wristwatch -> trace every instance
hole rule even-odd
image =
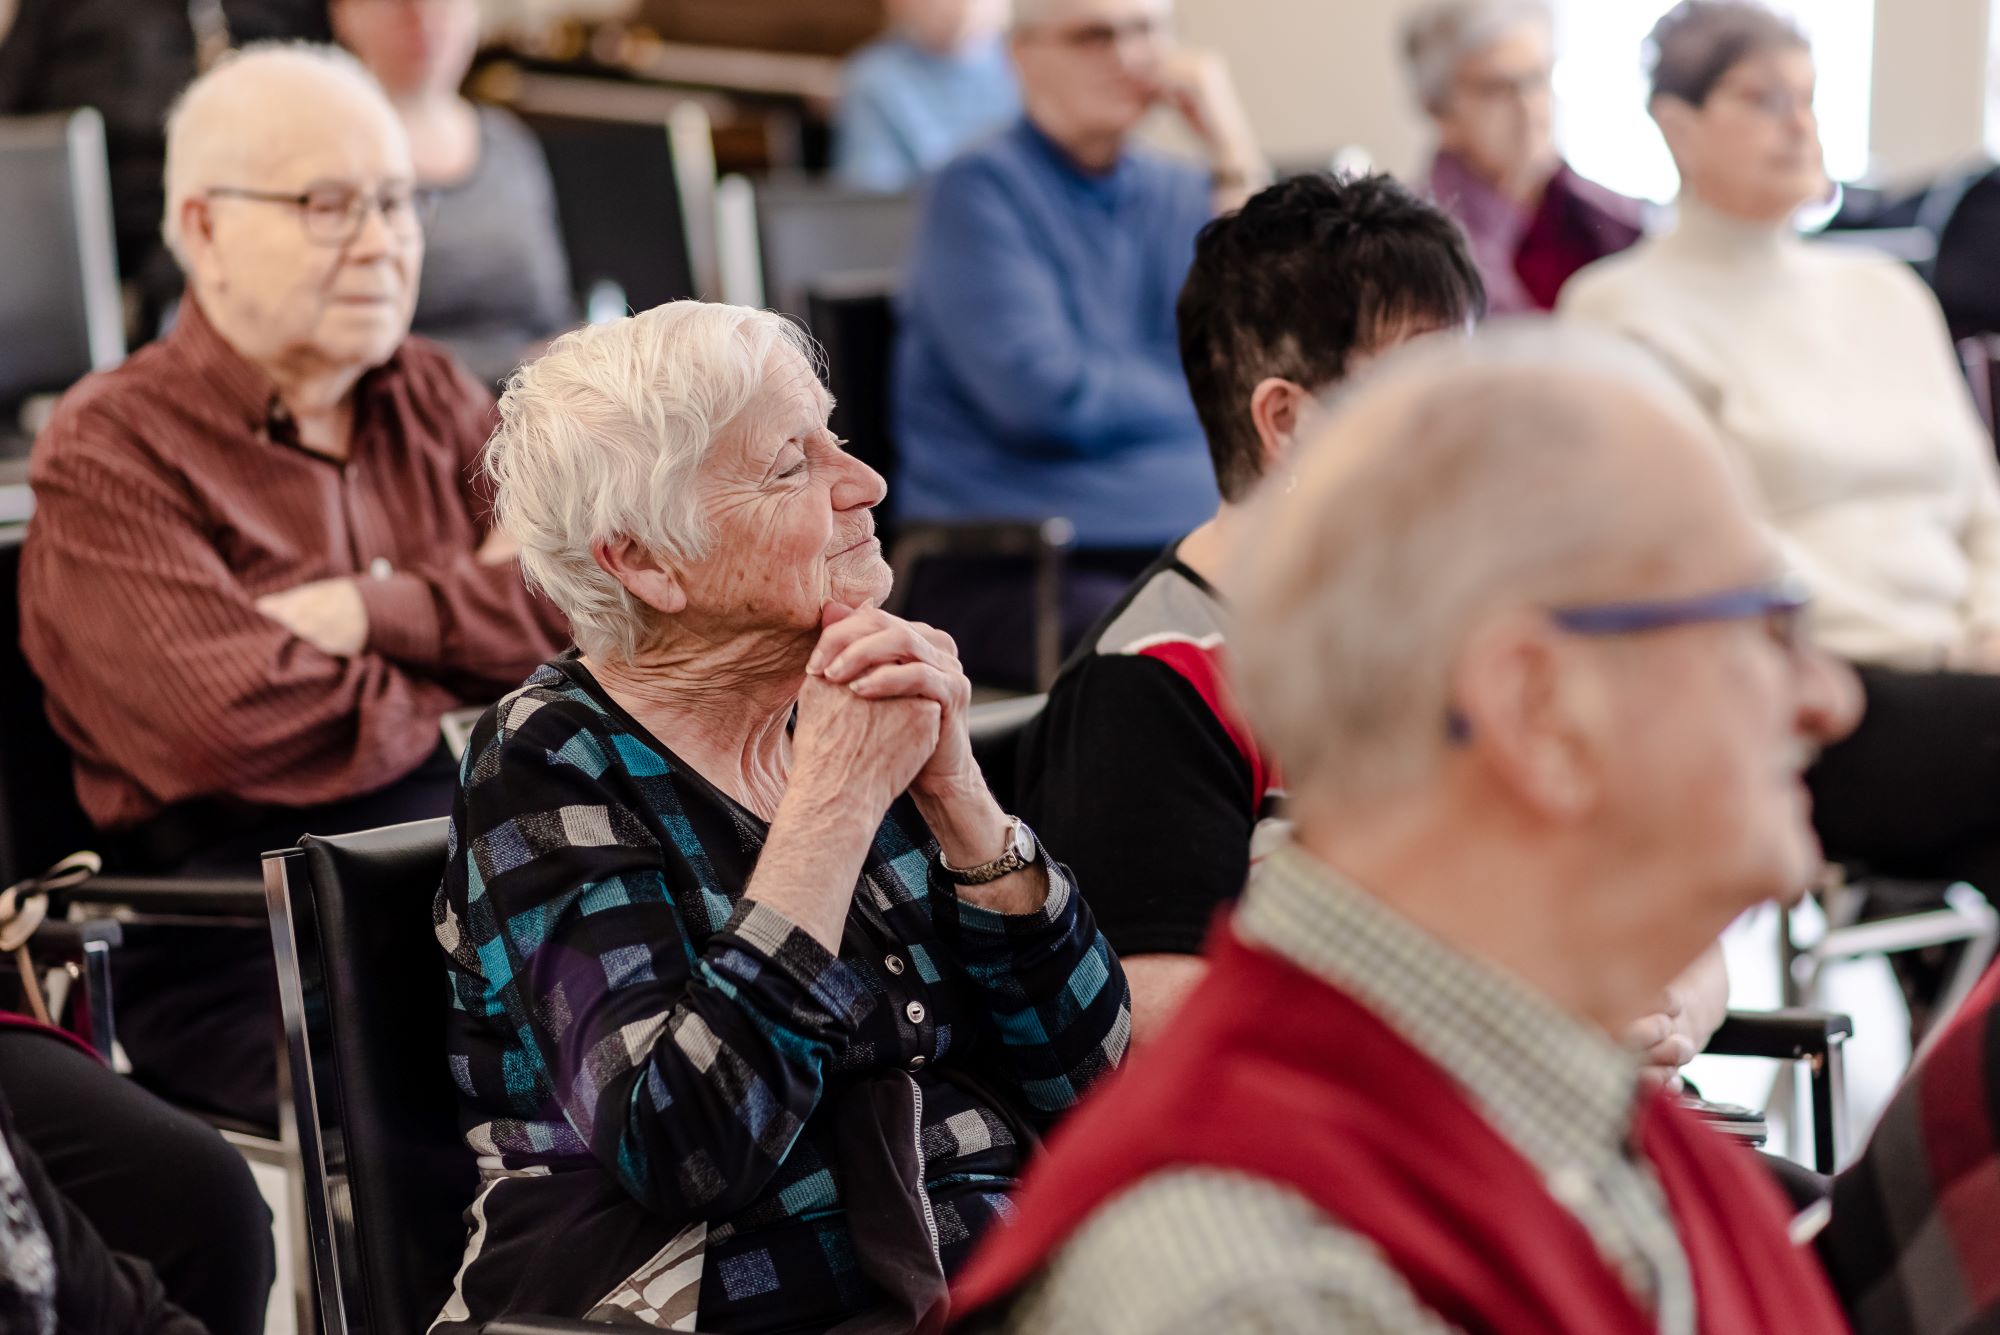
[[[1039,844],[1033,832],[1019,817],[1009,817],[1007,845],[1000,857],[971,868],[961,869],[952,867],[940,851],[937,863],[955,883],[966,886],[977,886],[989,883],[1033,864],[1040,856]]]

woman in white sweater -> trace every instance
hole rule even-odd
[[[1654,28],[1652,110],[1683,177],[1675,229],[1581,272],[1564,290],[1562,313],[1611,325],[1653,350],[1692,388],[1746,464],[1789,559],[1814,588],[1819,641],[1860,666],[1869,712],[1853,738],[1826,752],[1811,777],[1819,827],[1829,855],[1905,876],[1964,877],[1994,893],[2000,876],[2000,467],[1959,371],[1939,307],[1919,279],[1899,262],[1865,251],[1803,241],[1792,228],[1793,215],[1828,192],[1814,111],[1814,66],[1805,38],[1787,21],[1745,0],[1687,0]]]

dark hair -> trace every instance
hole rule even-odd
[[[1352,357],[1405,327],[1443,328],[1485,314],[1485,290],[1456,222],[1384,174],[1345,178],[1311,173],[1280,181],[1204,227],[1176,308],[1180,348],[1187,383],[1207,437],[1222,497],[1239,500],[1263,473],[1263,446],[1247,409],[1251,393],[1268,376],[1289,379],[1314,392],[1345,376]]]
[[[1683,0],[1656,23],[1645,44],[1651,98],[1673,97],[1699,108],[1721,80],[1739,62],[1769,50],[1791,48],[1810,50],[1809,40],[1794,22],[1751,0]]]

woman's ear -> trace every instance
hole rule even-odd
[[[1266,377],[1255,386],[1250,397],[1250,415],[1263,446],[1262,473],[1268,473],[1288,455],[1310,409],[1311,396],[1295,382],[1279,377]]]
[[[674,615],[684,610],[687,604],[686,592],[678,576],[659,555],[630,537],[622,536],[608,540],[601,540],[593,545],[592,554],[597,565],[616,580],[635,598],[663,615]]]

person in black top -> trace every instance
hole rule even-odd
[[[144,1263],[111,1251],[83,1215],[51,1183],[38,1158],[17,1133],[5,1102],[0,1100],[0,1335],[208,1335],[204,1325],[168,1303],[159,1281]]]
[[[1222,665],[1229,612],[1210,586],[1243,538],[1239,505],[1268,470],[1280,466],[1317,408],[1315,398],[1368,358],[1398,342],[1430,331],[1465,329],[1484,312],[1484,289],[1456,223],[1385,175],[1343,179],[1316,173],[1282,181],[1204,227],[1177,305],[1181,358],[1223,498],[1218,514],[1169,549],[1133,586],[1065,665],[1020,752],[1021,809],[1070,860],[1102,930],[1125,962],[1133,994],[1135,1042],[1143,1042],[1200,975],[1199,951],[1217,907],[1237,896],[1263,832],[1282,819],[1282,779],[1228,701]]]

